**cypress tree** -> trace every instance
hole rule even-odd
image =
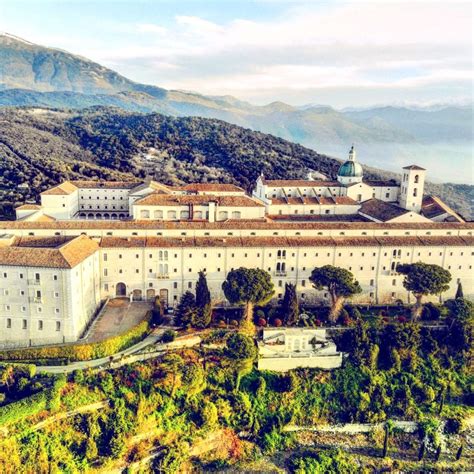
[[[283,300],[282,305],[284,324],[287,326],[292,326],[296,324],[298,320],[299,314],[299,306],[296,291],[296,285],[289,283],[285,283],[285,291]]]
[[[462,284],[459,280],[459,282],[457,288],[456,294],[455,295],[455,299],[462,298],[464,298]]]
[[[198,274],[198,280],[196,284],[196,303],[198,314],[193,325],[200,328],[205,328],[209,326],[211,322],[212,313],[211,296],[207,283],[205,272],[201,271]]]
[[[384,458],[386,457],[388,452],[389,438],[389,432],[390,430],[388,424],[386,424],[385,427],[385,433],[384,440],[382,457]]]
[[[462,443],[458,450],[456,454],[456,461],[459,461],[462,455],[463,451],[463,446]]]

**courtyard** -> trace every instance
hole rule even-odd
[[[130,302],[128,298],[116,298],[108,301],[96,320],[93,324],[88,334],[85,339],[86,343],[98,342],[111,337],[124,333],[142,321],[146,316],[147,312],[152,309],[152,302],[138,301]]]

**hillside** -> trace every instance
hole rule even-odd
[[[439,182],[448,180],[471,183],[474,179],[464,170],[471,165],[472,123],[472,107],[448,107],[413,110],[401,107],[380,107],[363,110],[335,110],[330,107],[314,106],[295,107],[281,102],[275,102],[262,106],[256,106],[229,96],[204,96],[200,94],[166,89],[134,82],[109,69],[82,57],[60,50],[33,44],[10,35],[0,35],[0,106],[26,106],[81,109],[93,106],[113,106],[132,112],[150,113],[155,112],[176,116],[195,116],[218,119],[290,140],[330,155],[344,157],[350,144],[355,142],[366,164],[396,172],[407,162],[415,162],[431,171],[431,178]]]
[[[191,117],[174,117],[157,114],[141,114],[126,112],[116,108],[97,107],[82,111],[15,108],[0,110],[0,202],[22,202],[26,199],[38,199],[39,192],[64,179],[86,177],[130,179],[136,177],[152,176],[156,179],[169,184],[196,181],[215,181],[236,183],[250,190],[259,174],[263,172],[269,178],[291,178],[304,177],[309,170],[317,170],[331,177],[335,177],[340,161],[277,137],[236,126],[219,120]],[[472,192],[471,186],[461,190],[455,185],[428,185],[426,189],[439,195],[467,217],[471,212],[467,194]],[[394,174],[365,167],[366,177],[386,179],[396,177]]]

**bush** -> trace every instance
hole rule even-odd
[[[162,336],[161,342],[165,343],[169,343],[175,340],[176,336],[176,332],[170,329],[169,329],[165,331]]]
[[[0,360],[24,360],[47,359],[68,359],[71,361],[82,361],[105,357],[116,353],[127,348],[140,341],[148,333],[150,323],[151,313],[147,313],[147,318],[123,334],[115,336],[100,342],[87,344],[73,344],[62,346],[56,346],[10,350],[0,351]]]
[[[264,318],[260,318],[259,320],[258,318],[258,326],[263,327],[265,327],[267,324],[266,320]]]
[[[282,326],[282,322],[281,319],[277,318],[275,318],[273,322],[273,325],[276,327],[280,327]]]

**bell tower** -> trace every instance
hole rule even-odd
[[[424,185],[426,170],[416,165],[412,165],[403,168],[402,173],[402,177],[400,189],[400,198],[399,203],[402,208],[419,213],[421,209],[424,189]]]

